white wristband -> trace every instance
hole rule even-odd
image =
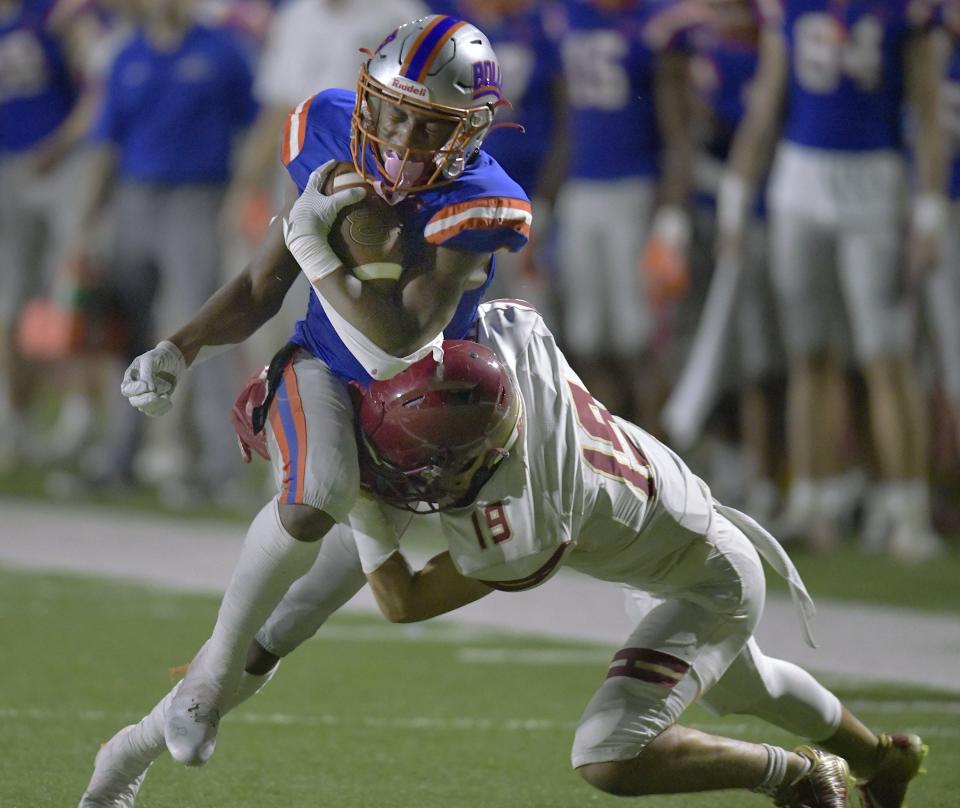
[[[934,235],[940,233],[946,227],[949,213],[949,202],[944,195],[932,192],[922,192],[913,199],[912,222],[913,228],[918,232],[925,235]]]
[[[289,220],[285,218],[282,223],[285,242],[289,251],[296,259],[302,271],[312,285],[343,266],[342,262],[336,255],[329,245],[325,236],[309,232],[295,233],[293,226]]]
[[[691,237],[692,227],[689,215],[682,207],[675,205],[663,205],[656,211],[651,227],[652,233],[659,237],[683,253],[688,249]]]
[[[725,172],[720,182],[717,195],[717,226],[720,233],[726,235],[740,235],[745,228],[752,195],[743,178],[735,173]]]

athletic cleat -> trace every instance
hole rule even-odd
[[[924,772],[921,766],[928,752],[928,746],[924,744],[919,736],[912,734],[881,734],[878,751],[879,763],[876,773],[867,781],[858,785],[863,808],[901,808],[905,803],[906,792],[909,784],[917,775]]]
[[[775,805],[785,808],[848,808],[850,804],[850,778],[849,767],[844,759],[808,746],[802,746],[793,751],[811,762],[811,768],[795,782],[783,788],[775,799]]]
[[[209,760],[215,749],[221,712],[214,698],[207,696],[204,688],[195,688],[192,693],[183,693],[183,685],[171,702],[164,725],[164,736],[167,747],[171,755],[176,761],[189,766],[202,766]]]
[[[96,755],[94,772],[80,801],[79,808],[133,808],[136,797],[149,767],[156,756],[157,750],[138,750],[130,737],[138,725],[134,724],[123,728],[100,749]]]

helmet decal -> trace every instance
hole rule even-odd
[[[473,63],[473,97],[477,98],[487,95],[491,95],[498,99],[501,99],[502,78],[499,64],[492,60],[481,60]]]
[[[417,82],[422,82],[429,72],[434,62],[449,38],[458,30],[467,24],[463,21],[450,17],[438,15],[433,21],[424,28],[405,57],[401,69],[401,74],[407,78]]]

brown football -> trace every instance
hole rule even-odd
[[[356,173],[353,164],[340,161],[328,175],[321,190],[326,194],[354,187],[364,187],[368,193],[363,200],[340,211],[329,234],[330,246],[347,267],[362,281],[395,281],[399,278],[402,262],[402,248],[400,236],[400,219],[396,208],[389,205]]]

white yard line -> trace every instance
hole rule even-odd
[[[40,503],[0,500],[0,565],[29,570],[77,573],[128,580],[185,591],[220,594],[227,582],[243,538],[243,526],[205,521],[193,521],[91,508],[52,506]],[[862,682],[899,682],[960,692],[960,681],[956,675],[960,661],[960,620],[954,615],[818,599],[818,615],[813,628],[820,645],[815,651],[804,646],[792,608],[786,596],[770,594],[757,638],[767,654],[791,660],[810,669]],[[633,628],[623,608],[620,588],[571,572],[563,571],[544,587],[518,594],[495,593],[440,620],[479,630],[492,629],[536,634],[562,640],[587,641],[605,646],[609,653],[618,648]],[[376,611],[372,598],[365,588],[345,608],[352,611]]]
[[[222,720],[253,725],[292,726],[311,728],[323,728],[349,726],[381,730],[474,732],[479,731],[513,732],[520,733],[553,732],[573,733],[577,721],[562,721],[535,718],[513,719],[503,721],[463,716],[446,718],[420,716],[404,717],[314,715],[279,713],[259,713],[244,709],[226,717]],[[47,723],[54,721],[108,722],[118,724],[137,720],[141,716],[131,713],[88,709],[68,711],[33,708],[8,708],[0,706],[0,719],[21,722]],[[758,734],[758,725],[745,722],[720,721],[707,724],[692,722],[686,725],[696,729],[746,737]],[[906,728],[925,737],[960,737],[960,728],[926,725],[912,725]]]

